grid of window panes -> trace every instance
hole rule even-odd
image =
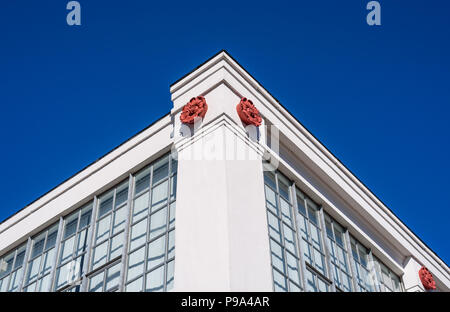
[[[268,222],[274,287],[274,291],[290,291],[293,284],[295,290],[305,289],[305,291],[324,292],[333,290],[342,291],[402,291],[401,279],[380,262],[376,260],[374,265],[368,262],[372,257],[369,250],[348,234],[348,230],[344,228],[303,192],[278,171],[273,172],[264,171],[264,183]],[[303,265],[304,279],[297,278],[298,284],[293,282],[290,272],[295,272],[300,277],[301,265]],[[384,275],[384,279],[380,278],[383,285],[379,288],[374,287],[375,274]],[[295,204],[297,209],[292,215],[292,208]],[[291,199],[291,193],[295,194],[294,200]],[[285,231],[290,235],[286,238]],[[352,286],[357,284],[357,290]],[[290,238],[291,231],[294,238]],[[296,260],[290,262],[288,258]],[[346,237],[351,237],[349,242]],[[329,264],[331,273],[328,272]]]
[[[326,231],[327,235],[326,239],[330,257],[330,261],[333,273],[335,286],[340,290],[345,291],[352,291],[352,276],[347,250],[347,243],[343,228],[333,219],[326,213],[324,214]]]
[[[91,221],[92,207],[92,202],[77,210],[68,216],[64,218],[63,232],[57,264],[56,275],[56,279],[54,285],[54,290],[58,290],[68,285],[76,284],[81,282],[81,278],[85,272],[85,259],[88,243],[88,234]]]
[[[356,278],[359,291],[366,292],[376,291],[375,286],[374,276],[375,272],[370,268],[369,259],[369,250],[357,241],[355,238],[351,237],[350,239],[353,262],[356,272]]]
[[[42,232],[32,239],[31,244],[31,254],[30,252],[28,263],[24,281],[23,292],[38,292],[49,291],[51,286],[51,272],[53,268],[55,253],[55,247],[58,229],[58,222],[48,229]]]
[[[133,291],[166,291],[173,288],[174,276],[175,241],[175,210],[177,171],[177,161],[170,155],[164,155],[133,176],[131,189],[130,179],[126,179],[87,204],[79,208],[31,238],[25,243],[0,257],[0,291],[56,291],[71,292],[90,291],[94,292]],[[125,251],[126,242],[129,246]]]
[[[23,270],[23,266],[26,250],[26,244],[24,244],[12,251],[7,254],[0,259],[0,291],[3,292],[18,291],[20,286],[19,285]]]
[[[283,176],[279,173],[274,173],[267,170],[264,174],[265,186],[265,192],[269,232],[269,236],[274,287],[274,291],[300,291],[302,284],[300,278],[300,267],[296,237],[295,222],[293,214],[293,206],[290,188],[290,182]]]
[[[327,272],[325,253],[324,247],[322,241],[322,235],[320,223],[319,207],[311,199],[298,189],[296,187],[297,217],[297,223],[299,227],[299,232],[301,236],[301,241],[300,248],[303,253],[303,258],[306,262],[307,268],[306,276],[307,290],[316,291],[328,291],[328,283],[326,282]]]
[[[129,207],[127,206],[129,189],[129,181],[128,179],[99,197],[97,206],[95,228],[94,232],[90,270],[93,273],[88,276],[89,280],[89,291],[112,291],[117,290],[119,285],[120,265],[125,238],[126,218]]]
[[[134,187],[131,217],[131,225],[129,238],[128,257],[125,291],[169,291],[173,286],[174,262],[175,234],[175,223],[176,173],[177,163],[167,156],[140,171],[134,177]]]
[[[378,259],[379,258],[374,257],[375,267],[376,270],[378,275],[378,279],[382,291],[391,292],[399,292],[403,291],[402,284],[400,278]]]

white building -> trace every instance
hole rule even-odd
[[[450,291],[450,268],[429,248],[249,74],[226,52],[222,51],[172,85],[170,89],[173,107],[168,114],[15,214],[0,224],[0,291],[136,291],[140,290],[205,291],[423,291],[433,283],[422,282],[418,271],[423,267],[429,268],[438,291]],[[203,96],[208,106],[206,114],[192,125],[181,123],[181,109],[196,96]],[[262,117],[261,126],[246,126],[237,113],[236,107],[243,97],[251,100]]]

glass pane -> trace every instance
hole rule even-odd
[[[65,226],[64,239],[74,234],[76,231],[78,220],[78,212],[77,212],[67,217],[67,219],[65,221]]]
[[[89,292],[102,292],[104,275],[104,272],[100,272],[102,273],[96,275],[90,279]]]
[[[99,198],[99,218],[106,214],[112,210],[113,200],[114,191],[110,191],[109,193]]]
[[[174,227],[175,223],[175,214],[176,206],[176,202],[174,202],[170,204],[170,211],[169,228],[170,228]]]
[[[22,266],[25,258],[26,246],[27,245],[23,245],[18,249],[14,266],[14,269],[18,269],[17,268]]]
[[[114,215],[114,219],[112,233],[113,235],[121,231],[125,228],[126,208],[125,206],[115,211]]]
[[[110,290],[110,289],[115,287],[118,286],[119,282],[120,272],[120,267],[121,263],[117,263],[117,264],[107,270],[106,283],[105,290]]]
[[[168,251],[168,259],[170,259],[175,256],[175,251],[174,253],[175,247],[175,231],[170,231],[169,234]]]
[[[161,234],[166,230],[167,214],[167,208],[163,208],[151,216],[150,221],[150,239],[155,237]]]
[[[168,182],[166,179],[166,181],[158,185],[152,189],[152,197],[151,212],[155,211],[165,205],[166,205],[167,201],[168,193]]]
[[[271,271],[273,271],[274,287],[276,292],[283,292],[287,291],[286,279],[284,276],[274,269]]]
[[[84,230],[78,234],[78,241],[77,245],[76,256],[86,251],[87,245],[87,240],[88,230],[86,229]]]
[[[40,267],[41,257],[37,257],[29,263],[28,272],[25,281],[26,285],[27,284],[33,280],[38,277],[39,269]]]
[[[42,292],[46,292],[49,291],[50,288],[51,276],[52,275],[48,274],[47,275],[41,278],[39,282],[38,280],[38,285],[36,291]]]
[[[171,290],[173,288],[174,282],[174,261],[169,261],[167,265],[167,280],[166,285],[167,291]]]
[[[58,225],[57,225],[50,229],[49,231],[46,244],[45,250],[48,250],[54,247],[56,242],[57,237]]]
[[[138,174],[137,175],[135,179],[135,194],[138,194],[142,191],[149,187],[150,181],[150,168],[147,168],[147,169],[143,171]]]
[[[26,287],[23,288],[23,292],[35,292],[36,290],[36,285],[37,283],[35,282],[31,284]]]
[[[269,171],[264,171],[264,182],[272,188],[272,189],[276,189],[276,187],[275,176],[273,172]]]
[[[142,291],[143,278],[142,277],[130,283],[126,286],[126,292],[138,292]]]
[[[147,218],[141,221],[133,226],[132,226],[131,230],[130,249],[131,250],[132,250],[142,245],[146,242],[147,222]]]
[[[285,273],[284,262],[284,257],[283,252],[281,246],[274,241],[275,240],[270,239],[271,255],[272,261],[272,265],[277,268],[280,272]]]
[[[282,197],[288,201],[290,201],[289,186],[290,185],[289,181],[280,174],[278,172],[278,183],[280,196]]]
[[[276,196],[275,192],[271,189],[269,187],[265,186],[266,205],[268,209],[269,209],[276,215],[278,215],[278,207],[277,203]]]
[[[72,236],[72,237],[62,243],[62,250],[59,263],[62,263],[71,258],[73,253],[74,248],[75,236]]]
[[[285,248],[291,252],[292,253],[296,255],[295,239],[295,235],[293,231],[287,226],[283,224],[284,242]]]
[[[163,291],[164,283],[164,266],[162,266],[147,274],[146,285],[146,291],[150,292],[159,291]]]
[[[133,217],[133,222],[138,220],[143,217],[147,215],[148,211],[149,203],[149,193],[147,192],[136,198],[134,202]]]
[[[116,199],[115,206],[116,208],[120,206],[126,202],[128,197],[128,180],[125,182],[117,188],[116,193]]]
[[[13,251],[0,260],[0,278],[4,277],[5,276],[11,272],[13,263],[14,261],[15,251]]]
[[[291,212],[291,208],[288,202],[281,198],[280,197],[280,202],[282,217],[284,221],[290,225],[292,225]]]
[[[41,254],[44,248],[45,239],[46,235],[46,232],[43,233],[34,239],[33,240],[33,245],[31,254],[31,258],[33,258]]]
[[[120,234],[112,238],[111,243],[110,251],[110,255],[108,260],[111,260],[121,255],[122,254],[123,240],[123,233]]]
[[[102,265],[106,263],[107,253],[108,241],[107,241],[96,247],[95,248],[93,252],[93,263],[92,265],[93,269],[97,268]]]
[[[45,274],[49,273],[51,270],[55,253],[55,248],[52,249],[47,251],[44,255],[42,270],[42,273]]]
[[[168,176],[168,157],[166,157],[156,163],[155,164],[153,170],[153,180],[152,182],[154,186],[156,184]]]
[[[89,225],[91,220],[92,206],[91,204],[83,208],[81,212],[80,223],[79,229],[81,229]]]
[[[101,219],[97,224],[96,243],[102,241],[108,237],[109,237],[110,223],[111,217],[110,215],[105,218]]]
[[[320,271],[323,275],[327,275],[325,271],[325,266],[324,255],[323,255],[316,249],[314,249],[314,255],[316,267],[316,269]]]
[[[147,271],[158,265],[164,262],[165,252],[165,246],[166,238],[167,237],[163,236],[158,239],[154,241],[149,244],[148,253]]]
[[[267,213],[268,215],[268,220],[269,232],[270,236],[274,238],[277,242],[281,243],[280,223],[280,222],[277,217],[275,217],[272,213],[268,211]]]
[[[298,259],[292,255],[288,252],[287,251],[286,255],[288,271],[288,275],[291,280],[298,284],[300,283],[299,269],[298,264]]]
[[[170,184],[170,201],[174,200],[176,198],[177,182],[177,176],[173,176],[175,177],[171,178]]]
[[[127,281],[129,281],[133,279],[143,273],[144,269],[145,249],[145,247],[143,247],[138,250],[134,252],[129,255],[128,268],[128,272]]]
[[[315,282],[315,277],[311,271],[307,270],[306,270],[305,274],[306,282],[306,291],[313,292],[317,292],[317,288]]]
[[[328,284],[319,278],[318,281],[318,287],[320,292],[327,292],[328,290]]]

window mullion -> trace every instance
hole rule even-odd
[[[383,292],[387,291],[384,289],[384,284],[380,283],[380,281],[377,272],[376,264],[373,257],[371,248],[370,250],[369,248],[368,258],[370,266],[369,267],[369,279],[370,277],[371,281],[369,281],[374,283],[374,291],[378,291],[379,292],[383,291]]]
[[[20,277],[19,278],[18,288],[17,292],[21,292],[23,291],[23,287],[27,266],[31,251],[32,240],[30,236],[27,241],[26,250],[22,266],[22,272]],[[19,248],[17,248],[12,269],[14,270],[15,264],[17,260],[17,255]],[[11,273],[9,284],[8,287],[9,289],[11,282],[11,278],[13,273]]]
[[[90,259],[92,252],[93,246],[92,248],[94,238],[95,224],[96,214],[97,216],[98,197],[94,196],[91,213],[91,218],[90,223],[88,227],[87,249],[84,261],[83,267],[85,268],[85,272],[83,273],[82,280],[82,284],[80,288],[80,292],[86,292],[87,288],[88,281],[86,276],[89,271],[90,267]],[[80,216],[81,214],[82,208],[81,210],[80,208]]]
[[[352,282],[353,288],[355,292],[358,291],[359,287],[358,286],[356,274],[356,269],[354,266],[353,254],[351,248],[350,237],[348,229],[345,229],[344,232],[345,239],[345,243],[347,251],[350,269],[352,277]]]
[[[128,258],[129,234],[131,226],[130,227],[131,218],[131,214],[133,198],[134,187],[133,182],[133,175],[129,173],[128,194],[127,198],[126,211],[125,226],[124,233],[118,235],[124,235],[124,240],[122,254],[120,269],[119,282],[119,292],[125,291],[124,290],[125,278],[126,274]]]
[[[325,222],[324,218],[323,207],[321,206],[318,211],[319,213],[319,224],[321,229],[320,230],[320,238],[322,241],[322,245],[324,249],[326,262],[325,264],[327,267],[328,276],[331,281],[331,287],[333,292],[335,292],[336,288],[334,276],[334,272],[332,272],[331,267],[331,259],[329,250],[327,245],[325,241],[326,237]]]
[[[303,288],[303,291],[306,291],[306,287],[305,272],[306,269],[302,251],[300,247],[301,245],[301,231],[298,222],[298,207],[296,189],[295,184],[293,184],[291,188],[291,193],[293,200],[293,212],[294,224],[296,229],[297,249],[300,263],[301,283],[300,283]]]
[[[55,253],[54,257],[52,261],[52,269],[50,275],[50,289],[47,290],[52,292],[54,285],[58,261],[59,251],[61,243],[64,224],[63,217],[60,217],[59,220],[57,236],[55,244]]]

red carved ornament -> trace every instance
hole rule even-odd
[[[431,273],[426,267],[422,267],[419,271],[419,276],[421,281],[423,285],[426,290],[435,290],[436,288],[436,284],[433,277]]]
[[[241,120],[244,124],[249,125],[251,124],[256,126],[260,126],[262,121],[262,119],[258,110],[253,104],[252,101],[245,98],[242,98],[240,102],[237,106],[236,109],[239,116]]]
[[[180,118],[181,122],[189,124],[193,124],[196,118],[204,118],[208,109],[208,106],[204,97],[200,96],[198,96],[193,98],[183,107],[182,112]]]

